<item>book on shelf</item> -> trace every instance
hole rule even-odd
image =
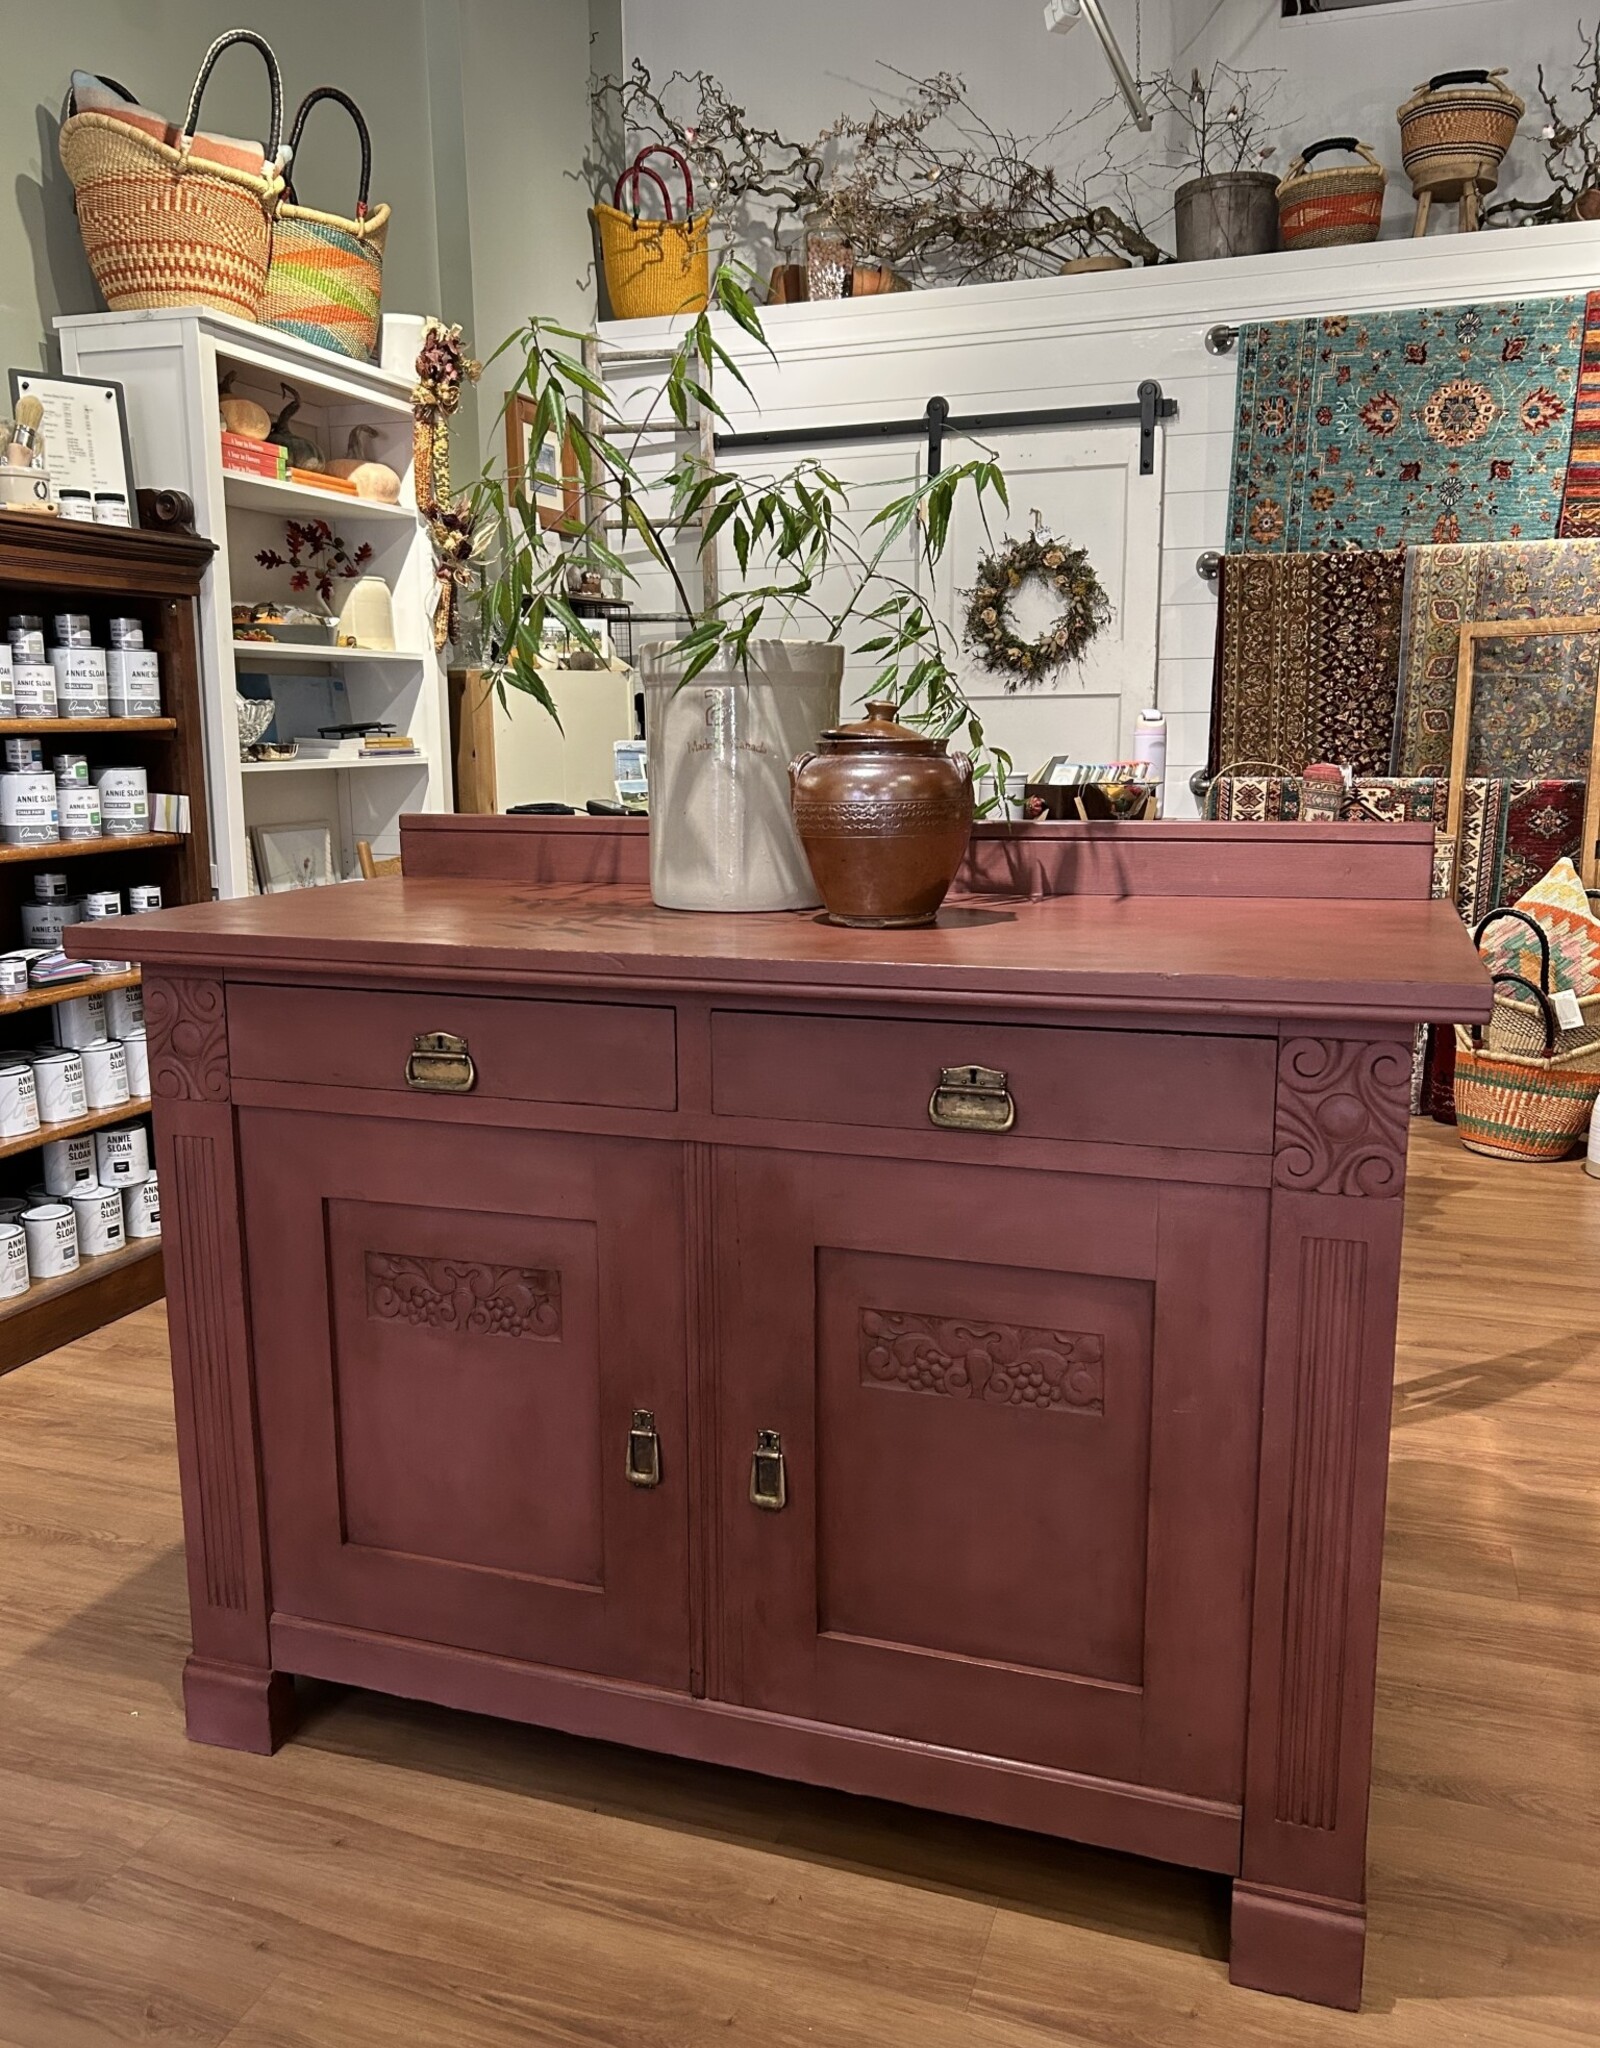
[[[292,466],[287,470],[287,480],[302,487],[353,498],[360,496],[353,482],[324,471]]]
[[[258,440],[224,430],[221,434],[222,464],[225,471],[268,478],[283,481],[287,471],[287,449],[280,444]]]

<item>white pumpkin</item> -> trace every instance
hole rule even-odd
[[[272,427],[272,417],[265,407],[250,398],[231,395],[235,372],[229,370],[219,383],[219,412],[224,430],[252,440],[266,441]]]
[[[330,473],[353,483],[359,496],[392,503],[399,501],[400,477],[393,468],[372,458],[369,445],[377,430],[369,425],[357,425],[350,430],[346,457],[337,459],[328,465]]]

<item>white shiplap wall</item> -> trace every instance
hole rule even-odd
[[[1214,323],[1580,292],[1600,287],[1600,224],[1582,224],[1131,271],[922,292],[826,305],[773,308],[764,317],[776,365],[733,330],[727,338],[753,388],[754,403],[724,378],[718,392],[736,427],[780,427],[919,414],[930,395],[943,394],[955,412],[1099,403],[1131,398],[1140,380],[1154,377],[1180,409],[1167,428],[1157,690],[1169,724],[1169,812],[1188,810],[1187,776],[1205,757],[1215,625],[1214,589],[1195,570],[1199,552],[1224,546],[1237,358],[1207,354],[1203,334]],[[609,323],[602,338],[622,349],[649,348],[669,340],[669,322]],[[647,585],[638,601],[655,609],[659,594]],[[1072,535],[1094,554],[1094,534]],[[996,717],[992,735],[1004,745],[1003,719]]]

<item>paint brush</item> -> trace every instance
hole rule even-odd
[[[17,402],[15,419],[4,462],[11,467],[30,468],[42,465],[42,449],[39,432],[43,415],[43,402],[35,395],[23,395]]]

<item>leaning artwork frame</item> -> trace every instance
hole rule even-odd
[[[1566,615],[1549,617],[1467,621],[1459,633],[1449,775],[1449,797],[1445,831],[1451,846],[1452,886],[1453,894],[1467,778],[1471,770],[1473,712],[1478,680],[1479,651],[1485,642],[1569,638],[1584,635],[1600,635],[1600,615]],[[1600,832],[1600,695],[1597,685],[1588,720],[1585,774],[1587,789],[1584,808],[1581,872],[1587,888],[1600,885],[1600,865],[1595,845]]]

